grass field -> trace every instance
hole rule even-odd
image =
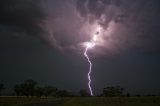
[[[0,106],[22,106],[35,103],[41,103],[54,102],[54,103],[59,101],[63,101],[69,98],[60,98],[46,97],[48,98],[44,97],[43,98],[31,97],[0,97]]]
[[[65,106],[160,106],[160,97],[122,97],[108,98],[96,97],[98,98],[94,97],[96,98],[92,97],[94,98],[74,98],[67,102],[62,105]]]
[[[47,106],[160,106],[160,97],[112,97],[114,98],[110,97],[106,98],[102,97],[87,97],[83,98],[79,97],[71,98],[45,98],[27,97],[0,97],[0,106],[36,106],[34,105],[29,105],[35,103],[42,104],[39,106],[46,106],[47,102],[48,103],[51,105],[47,105]],[[40,105],[35,105],[38,106]]]

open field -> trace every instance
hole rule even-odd
[[[106,97],[108,98],[100,97],[89,97],[81,98],[83,97],[66,98],[45,98],[27,97],[0,97],[0,106],[160,106],[160,97]]]
[[[36,106],[38,105],[39,106],[38,104],[53,104],[57,106],[57,105],[62,103],[68,99],[69,98],[60,98],[46,97],[48,98],[44,97],[40,98],[34,97],[0,97],[0,106],[30,106],[32,104],[37,104]]]
[[[92,97],[94,98],[74,98],[67,102],[62,105],[65,106],[160,106],[160,97],[116,97],[112,98],[110,97],[106,98],[100,97],[94,97],[96,98]]]

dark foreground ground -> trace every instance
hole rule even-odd
[[[39,98],[35,97],[17,97],[13,96],[11,97],[0,97],[0,106],[57,106],[61,105],[70,99],[71,98],[61,98],[47,97],[43,97]]]
[[[106,98],[102,97],[87,97],[83,98],[79,97],[71,98],[45,98],[27,97],[0,97],[0,106],[160,106],[160,97],[110,97]]]

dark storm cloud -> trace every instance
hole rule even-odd
[[[116,14],[117,11],[114,10],[114,8],[110,11],[106,11],[106,9],[108,9],[112,6],[114,6],[120,9],[123,9],[119,7],[122,5],[122,0],[77,0],[77,9],[82,17],[86,17],[84,18],[90,17],[90,21],[93,21],[97,19],[101,19],[99,18],[103,15],[105,15],[106,22],[102,24],[104,25],[108,23],[109,21],[114,20],[117,22],[121,22],[121,20],[123,20],[126,16],[125,14],[121,12],[121,13]]]
[[[131,28],[132,28],[133,32],[132,36],[134,36],[134,40],[135,40],[134,44],[136,48],[134,49],[137,51],[139,51],[143,53],[143,54],[156,55],[160,53],[160,34],[159,27],[160,29],[160,20],[159,22],[160,17],[159,13],[160,9],[160,2],[158,0],[148,1],[143,0],[139,1],[136,1],[137,6],[138,4],[138,8],[135,7],[137,7],[134,3],[129,9],[131,11],[130,16],[133,17],[129,19],[130,24],[133,24]]]
[[[43,31],[42,30],[40,26],[41,22],[42,23],[44,16],[45,16],[43,11],[40,5],[40,4],[39,0],[7,0],[1,0],[0,3],[0,24],[3,25],[13,28],[17,27],[17,28],[27,32],[33,35],[36,35]]]
[[[160,24],[160,20],[159,22],[160,17],[159,13],[160,9],[160,4],[158,0],[151,1],[149,0],[98,0],[67,0],[69,1],[61,0],[58,1],[54,0],[29,0],[25,1],[19,0],[0,0],[0,21],[1,27],[4,26],[9,28],[13,30],[17,28],[19,30],[24,31],[33,35],[41,39],[49,45],[62,49],[71,48],[76,48],[77,50],[77,45],[90,39],[84,32],[80,31],[85,26],[85,22],[89,21],[91,27],[93,22],[98,20],[100,25],[106,30],[111,22],[114,22],[116,28],[110,38],[104,38],[105,42],[108,42],[108,39],[111,39],[113,43],[111,46],[114,45],[113,49],[128,48],[133,48],[137,51],[140,51],[144,53],[151,53],[151,54],[159,52],[160,48],[159,49],[160,36],[159,38],[160,30],[159,32]],[[101,50],[104,49],[105,52],[110,50],[104,48],[100,48]],[[82,16],[85,21],[81,20]],[[79,19],[78,13],[81,17]]]

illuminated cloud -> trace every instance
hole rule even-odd
[[[119,53],[128,48],[134,49],[138,52],[149,54],[154,54],[160,52],[159,43],[160,39],[159,34],[159,21],[160,15],[158,15],[160,9],[158,5],[159,1],[154,1],[138,0],[134,1],[130,0],[66,0],[68,1],[62,0],[29,0],[25,1],[17,0],[0,0],[0,15],[1,13],[0,21],[1,27],[4,26],[9,28],[6,30],[15,30],[15,34],[17,29],[27,33],[40,39],[45,43],[50,46],[58,49],[62,51],[69,50],[81,51],[84,49],[81,45],[91,39],[96,27],[99,25],[103,28],[103,32],[96,47],[96,51],[90,51],[100,55],[102,54],[108,55],[108,53],[115,54]]]

